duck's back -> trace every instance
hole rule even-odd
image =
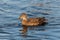
[[[32,22],[41,22],[45,21],[45,18],[41,17],[43,18],[38,17],[40,18],[30,18],[29,21]]]

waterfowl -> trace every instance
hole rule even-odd
[[[26,13],[22,13],[19,17],[20,20],[22,20],[22,25],[29,26],[36,26],[44,24],[46,21],[45,17],[41,17],[33,18],[29,18]]]

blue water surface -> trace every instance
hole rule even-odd
[[[0,40],[60,40],[60,0],[0,0]],[[21,22],[20,20],[18,20],[18,18],[22,12],[23,13],[23,12],[27,13],[28,16],[30,17],[45,17],[48,20],[48,24],[45,25],[45,26],[29,27],[27,28],[26,26],[25,29],[24,29],[24,27],[22,27]],[[22,31],[22,30],[25,30],[25,31]],[[28,30],[26,31],[26,29]]]

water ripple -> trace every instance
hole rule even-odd
[[[45,0],[7,0],[3,1],[5,0],[0,0],[0,40],[60,40],[60,34],[59,36],[60,32],[60,10],[59,12],[60,8],[60,4],[59,6],[60,2],[59,4],[60,0],[56,1],[58,0],[47,0],[49,1]],[[21,23],[22,22],[18,20],[19,15],[23,12],[26,12],[29,17],[45,17],[47,20],[48,22],[49,23],[43,26],[29,27],[25,27],[25,30]],[[18,31],[21,30],[23,31]]]

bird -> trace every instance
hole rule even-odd
[[[46,21],[45,17],[35,17],[29,18],[27,14],[25,13],[21,13],[21,14],[18,19],[21,20],[22,25],[27,26],[36,26],[41,25],[46,23]]]

